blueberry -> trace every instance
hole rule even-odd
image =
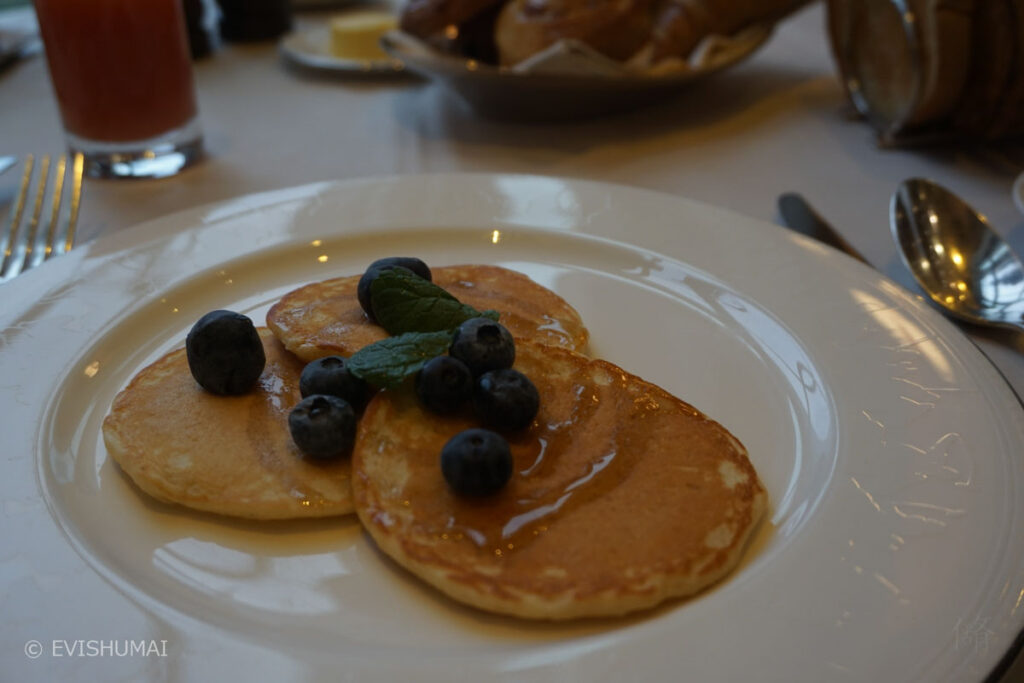
[[[489,427],[502,431],[516,431],[529,425],[537,414],[539,407],[539,394],[531,380],[519,371],[509,368],[486,372],[477,379],[473,394],[473,404],[474,410],[483,423]]]
[[[190,370],[196,381],[206,390],[220,395],[239,395],[251,390],[263,371],[266,362],[264,349],[259,334],[250,318],[238,313],[224,310],[215,310],[204,315],[193,325],[186,338],[186,355]]]
[[[340,398],[333,396],[314,394],[303,399],[289,412],[288,423],[293,441],[306,456],[318,460],[329,460],[349,454],[354,444],[356,429],[356,419],[354,411],[348,402]]]
[[[447,356],[438,356],[426,362],[415,378],[415,391],[420,400],[429,411],[442,414],[454,412],[471,397],[473,386],[473,378],[467,366],[457,359]]]
[[[365,407],[369,392],[366,382],[351,373],[344,358],[340,356],[329,356],[309,362],[303,369],[299,381],[300,394],[304,398],[314,394],[330,395],[344,399],[358,412]]]
[[[500,490],[510,479],[513,467],[513,461],[508,443],[501,435],[485,429],[473,428],[458,433],[445,444],[441,452],[441,467],[443,476],[450,487],[458,494],[468,496],[487,496]]]
[[[450,355],[464,362],[469,368],[475,378],[490,370],[512,367],[515,357],[515,350],[513,338],[507,329],[499,323],[483,316],[466,320],[455,331],[449,350]]]
[[[366,270],[360,279],[357,286],[357,299],[369,319],[374,320],[371,301],[371,285],[382,270],[393,268],[402,268],[432,282],[432,275],[428,266],[420,259],[413,257],[388,257],[374,261]]]

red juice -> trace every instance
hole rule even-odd
[[[52,80],[65,128],[71,134],[94,141],[125,142],[151,138],[183,126],[195,116],[197,111],[181,0],[34,0]]]

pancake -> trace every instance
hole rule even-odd
[[[525,338],[579,351],[586,347],[589,335],[577,312],[559,296],[520,273],[496,266],[478,265],[463,265],[432,268],[433,282],[446,290],[460,301],[479,310],[495,309],[500,313],[500,321],[516,338]],[[307,361],[330,355],[350,356],[363,347],[388,336],[384,329],[368,320],[355,297],[360,274],[310,284],[288,293],[269,310],[266,323],[288,350]]]
[[[286,351],[267,328],[259,329],[266,355],[266,365],[255,389],[242,396],[217,396],[202,389],[191,376],[184,348],[171,352],[141,371],[115,399],[102,429],[108,452],[140,489],[157,499],[208,512],[253,519],[282,519],[339,515],[352,512],[349,459],[324,463],[305,460],[292,441],[287,422],[288,411],[301,399],[297,382],[304,364]]]
[[[496,495],[478,500],[452,494],[441,474],[438,455],[449,437],[478,423],[467,415],[444,417],[427,414],[410,391],[381,391],[370,403],[361,422],[353,455],[353,494],[357,515],[381,550],[411,572],[459,602],[490,611],[538,620],[617,615],[653,606],[670,598],[690,595],[720,580],[735,567],[767,504],[766,494],[742,444],[722,426],[663,390],[605,361],[590,359],[567,350],[519,342],[515,367],[531,378],[541,394],[541,409],[532,426],[509,440],[515,464],[511,481]]]

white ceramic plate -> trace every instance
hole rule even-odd
[[[170,216],[91,243],[0,288],[0,385],[3,391],[2,572],[4,602],[0,656],[10,680],[451,680],[979,681],[995,668],[1024,624],[1024,413],[1007,385],[968,340],[939,315],[866,266],[773,226],[671,196],[615,186],[539,177],[492,175],[427,175],[316,185],[247,197]],[[414,253],[435,264],[472,261],[503,264],[525,271],[576,305],[592,332],[594,352],[663,385],[725,424],[746,444],[772,498],[772,512],[736,573],[701,595],[629,619],[550,625],[493,617],[454,605],[383,559],[351,519],[275,524],[230,521],[155,503],[135,490],[105,454],[98,428],[113,396],[141,366],[182,341],[192,322],[209,309],[228,306],[261,317],[269,303],[292,286],[336,274],[357,272],[374,257]],[[129,640],[145,643],[150,655],[116,656]]]
[[[382,54],[381,59],[345,59],[337,57],[331,52],[329,30],[325,25],[292,32],[282,38],[279,45],[280,54],[291,63],[303,67],[345,76],[392,77],[397,76],[412,77],[401,60]]]

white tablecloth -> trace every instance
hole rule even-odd
[[[444,171],[518,172],[575,177],[629,184],[674,193],[774,222],[776,196],[795,189],[809,198],[873,264],[902,285],[916,289],[896,252],[888,227],[888,201],[899,180],[915,176],[930,177],[959,193],[981,210],[1020,253],[1024,253],[1024,221],[1011,200],[1011,186],[1023,168],[1024,150],[880,149],[867,125],[850,118],[828,48],[821,5],[804,10],[780,26],[769,44],[748,62],[691,88],[670,103],[608,118],[560,124],[499,123],[478,119],[463,103],[436,85],[412,80],[356,80],[303,73],[285,67],[274,45],[225,46],[195,66],[201,118],[209,155],[203,163],[174,178],[157,181],[87,181],[79,228],[82,241],[92,239],[172,211],[243,194],[328,179]],[[55,153],[62,151],[61,126],[43,58],[37,55],[0,74],[0,154]],[[1020,394],[1024,394],[1024,336],[972,330],[971,335]],[[0,178],[0,193],[11,194],[18,177],[12,172]],[[1018,662],[1013,680],[1024,680],[1024,666]],[[321,19],[299,17],[300,28]]]

